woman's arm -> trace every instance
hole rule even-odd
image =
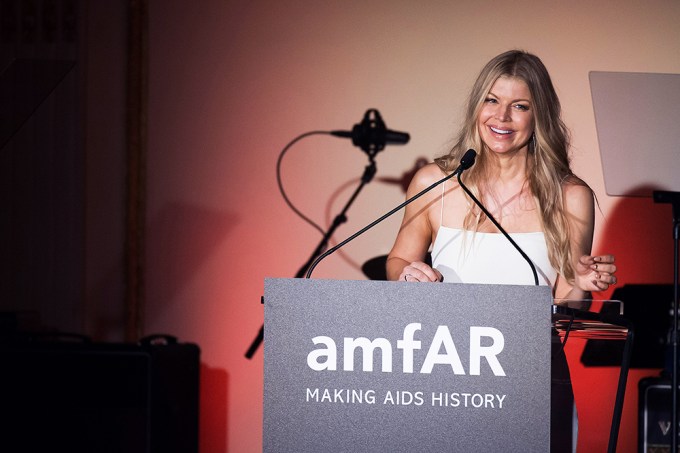
[[[430,209],[435,205],[439,206],[438,202],[440,191],[433,190],[406,206],[401,226],[392,249],[389,253],[386,266],[388,280],[431,281],[441,281],[440,273],[423,262],[433,237],[433,230],[429,216]],[[417,171],[407,191],[407,197],[411,197],[441,178],[443,172],[434,164],[429,164]]]
[[[566,183],[563,189],[565,208],[571,240],[571,252],[574,277],[573,281],[567,281],[563,276],[559,276],[555,291],[555,298],[574,299],[581,299],[588,298],[591,291],[604,291],[612,284],[616,283],[614,259],[613,255],[604,255],[592,256],[591,252],[594,230],[594,198],[592,192],[587,186],[573,183]]]

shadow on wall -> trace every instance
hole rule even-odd
[[[673,243],[672,212],[670,204],[656,204],[651,197],[622,197],[605,220],[606,226],[594,254],[610,253],[616,256],[618,286],[629,284],[644,284],[673,283]],[[600,294],[603,298],[610,297],[614,287]],[[637,194],[642,190],[651,194],[651,188],[633,190]]]
[[[203,453],[227,453],[227,434],[226,432],[228,419],[227,413],[228,393],[228,374],[224,369],[212,368],[205,363],[201,363],[200,387],[199,391],[200,409],[199,436],[199,451]]]
[[[153,314],[157,307],[167,305],[181,289],[196,273],[204,262],[218,249],[218,245],[225,239],[237,221],[236,215],[211,211],[202,207],[173,203],[165,207],[149,224],[147,232],[147,263],[153,263],[147,270],[147,288],[151,288],[153,296],[148,298],[146,312]],[[123,257],[119,256],[117,260],[87,296],[97,304],[89,308],[94,313],[92,337],[98,341],[117,340],[123,338],[125,317],[124,308],[121,301],[124,296],[117,288],[122,288],[125,283],[117,281],[123,278],[124,270]]]
[[[155,313],[157,308],[166,306],[175,300],[175,296],[196,274],[204,263],[219,250],[219,246],[226,238],[238,221],[237,215],[227,212],[216,212],[203,207],[175,202],[165,206],[156,217],[148,223],[147,235],[147,263],[153,263],[153,267],[149,264],[147,269],[148,279],[147,288],[152,291],[147,303],[147,313]]]
[[[148,223],[147,236],[147,287],[149,296],[146,303],[147,321],[156,314],[166,312],[171,304],[177,300],[177,294],[193,279],[203,266],[218,250],[238,221],[237,216],[229,212],[218,212],[199,206],[175,202],[167,205]],[[212,367],[205,363],[201,363],[199,396],[200,406],[199,437],[199,451],[206,453],[227,453],[227,433],[228,375],[226,370]]]

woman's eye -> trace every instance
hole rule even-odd
[[[490,98],[486,98],[485,101],[487,103],[496,103],[496,99],[492,98],[488,97]]]
[[[520,104],[516,104],[515,107],[519,110],[524,111],[528,111],[529,109],[529,107],[525,105]]]

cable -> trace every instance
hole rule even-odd
[[[302,139],[312,135],[319,134],[331,135],[330,131],[313,131],[305,133],[298,136],[288,143],[282,150],[278,157],[276,167],[276,175],[278,187],[281,194],[287,205],[300,217],[323,235],[325,234],[325,231],[316,223],[305,215],[297,208],[293,204],[286,194],[281,179],[281,163],[283,158],[286,153],[294,144]]]

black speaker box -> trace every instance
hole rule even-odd
[[[199,348],[192,344],[178,344],[173,337],[162,337],[163,341],[147,341],[140,344],[102,344],[83,342],[49,342],[0,344],[0,451],[9,452],[188,453],[198,453],[198,420]]]
[[[638,447],[639,453],[669,453],[671,440],[671,383],[669,379],[649,377],[640,380],[638,386],[639,394]]]

